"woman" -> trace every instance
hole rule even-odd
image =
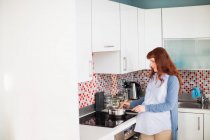
[[[147,86],[146,91],[145,97],[135,101],[129,102],[125,102],[121,105],[126,108],[131,107],[133,111],[138,112],[137,119],[136,128],[135,126],[135,131],[141,133],[141,140],[177,140],[178,120],[178,95],[179,89],[181,85],[181,78],[175,66],[171,60],[168,54],[164,48],[158,47],[153,50],[147,54],[147,58],[150,62],[150,66],[152,70],[149,82]]]

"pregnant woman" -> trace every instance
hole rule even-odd
[[[150,62],[151,72],[150,79],[146,89],[146,93],[144,98],[130,102],[125,102],[121,105],[126,108],[133,108],[132,110],[138,113],[137,117],[137,121],[135,131],[141,133],[141,140],[177,140],[178,120],[178,94],[182,81],[180,76],[175,66],[171,60],[168,54],[164,48],[158,47],[151,51],[147,54],[147,58]]]

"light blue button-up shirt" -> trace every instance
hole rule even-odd
[[[139,113],[137,117],[137,121],[135,129],[135,131],[148,135],[153,135],[161,132],[165,130],[171,130],[171,124],[170,111],[167,111],[163,112],[145,112]],[[160,80],[157,80],[157,74],[155,74],[154,73],[153,78],[151,78],[147,86],[146,90],[146,94],[143,102],[142,105],[146,105],[155,104],[164,103],[166,98],[167,92],[167,84],[169,75],[165,74],[166,75],[162,76],[163,81],[162,84]]]
[[[163,112],[170,111],[171,125],[172,134],[173,140],[177,140],[178,121],[178,98],[179,86],[179,82],[177,77],[173,75],[169,76],[167,84],[167,92],[165,100],[165,102],[156,104],[150,103],[152,104],[146,104],[145,106],[146,112]],[[140,105],[144,102],[144,98],[140,98],[139,100],[134,101],[130,103],[131,108],[136,107],[134,106]]]

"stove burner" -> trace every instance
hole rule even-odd
[[[95,126],[108,127],[112,128],[122,123],[135,116],[137,115],[133,114],[126,114],[122,116],[112,116],[107,113],[108,112],[103,112],[99,111],[97,112],[95,112],[88,115],[80,118],[80,124],[87,125]]]

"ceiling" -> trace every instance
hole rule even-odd
[[[210,0],[111,0],[114,1],[130,5],[141,8],[146,9],[159,8],[176,7],[192,6],[201,5],[210,5]]]

